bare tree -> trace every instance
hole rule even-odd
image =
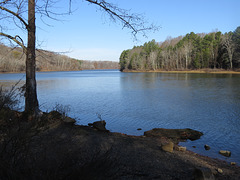
[[[192,47],[192,45],[190,41],[186,42],[185,42],[183,46],[185,57],[185,68],[188,69],[188,66],[190,62],[189,63],[190,59],[191,58],[189,58]]]
[[[21,6],[27,2],[23,0],[21,1],[15,1],[5,0],[1,2],[0,3],[0,9],[8,14],[1,18],[6,18],[10,17],[13,18],[13,22],[16,23],[16,26],[21,26],[21,28],[26,29],[28,34],[27,48],[25,45],[21,37],[19,35],[15,35],[14,37],[8,34],[1,32],[0,31],[0,35],[12,40],[13,41],[23,48],[23,51],[26,55],[26,78],[25,107],[25,111],[30,114],[37,115],[39,111],[39,108],[37,96],[36,83],[35,73],[36,69],[36,62],[35,49],[36,42],[35,37],[36,33],[35,16],[35,0],[28,0],[28,13],[27,22],[23,16],[22,15],[23,7]],[[15,18],[21,23],[19,24],[15,21]],[[1,26],[1,30],[3,29]]]
[[[25,110],[26,112],[30,111],[35,113],[39,111],[38,99],[37,98],[36,79],[35,75],[36,69],[36,57],[35,53],[36,45],[36,34],[35,15],[35,0],[28,0],[28,25],[27,29],[28,33],[28,40],[26,58],[26,87],[25,106]]]
[[[228,58],[229,56],[230,69],[234,68],[233,67],[233,56],[235,49],[235,45],[233,41],[232,40],[232,33],[228,33],[230,34],[225,34],[222,39],[222,44],[224,49],[225,48],[227,50]]]
[[[36,68],[36,57],[35,53],[36,47],[36,27],[35,23],[36,13],[40,13],[42,17],[43,16],[50,18],[55,19],[54,17],[57,13],[50,10],[52,4],[57,3],[57,1],[51,0],[35,1],[37,0],[0,0],[0,11],[1,9],[0,20],[2,21],[6,20],[11,19],[12,24],[21,29],[26,31],[28,35],[27,38],[27,47],[26,47],[22,38],[18,35],[13,36],[6,33],[7,29],[2,25],[0,25],[0,35],[7,38],[14,42],[18,45],[23,48],[23,51],[26,55],[26,82],[25,105],[25,112],[31,115],[35,116],[39,114],[39,106],[37,96],[37,86],[35,74]],[[131,30],[134,37],[136,37],[136,34],[140,33],[144,36],[146,36],[146,32],[150,30],[156,30],[159,28],[153,25],[145,26],[146,22],[142,16],[142,15],[132,13],[128,10],[120,8],[116,5],[108,2],[104,0],[85,0],[85,1],[98,7],[104,12],[108,15],[113,22],[118,22],[122,23],[122,28],[127,28]],[[69,0],[69,13],[71,12],[72,0]]]

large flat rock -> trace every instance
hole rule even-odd
[[[185,129],[170,129],[158,128],[154,128],[154,129],[144,132],[144,135],[148,137],[165,137],[171,139],[175,142],[183,141],[188,140],[188,139],[192,141],[195,140],[199,139],[203,134],[203,133],[198,131],[187,128]]]

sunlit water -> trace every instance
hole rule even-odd
[[[155,128],[190,128],[201,131],[204,133],[200,140],[181,144],[189,149],[201,154],[226,160],[240,163],[240,75],[228,74],[181,74],[159,73],[122,73],[116,70],[99,71],[59,72],[45,72],[37,73],[38,93],[38,98],[42,110],[47,111],[52,110],[57,103],[71,108],[68,115],[77,119],[77,123],[85,125],[98,120],[98,113],[107,123],[107,129],[116,132],[120,132],[133,135],[143,135],[143,132]],[[0,74],[0,83],[6,87],[24,77],[24,74]],[[218,154],[218,150],[230,150],[232,154],[231,158],[226,158]],[[205,151],[204,146],[206,143],[212,148],[208,151]],[[137,128],[143,128],[139,132]],[[191,147],[196,145],[196,148]]]

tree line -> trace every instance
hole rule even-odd
[[[210,68],[213,69],[236,69],[240,68],[240,26],[233,32],[223,33],[219,31],[206,34],[205,33],[197,34],[193,32],[189,33],[184,36],[180,36],[176,38],[169,37],[163,42],[157,42],[154,40],[145,43],[141,46],[135,46],[131,49],[123,51],[120,56],[120,71],[129,70],[177,70],[200,69]]]
[[[79,60],[72,58],[68,57],[68,56],[45,50],[40,50],[36,51],[36,70],[39,71],[72,71],[90,69],[119,69],[119,65],[118,62],[108,61],[95,61]],[[0,44],[0,72],[24,72],[26,68],[25,60],[27,56],[23,53],[21,48],[11,48],[6,46],[2,44]]]

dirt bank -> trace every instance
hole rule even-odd
[[[32,121],[26,121],[22,113],[11,111],[0,111],[0,179],[100,179],[185,179],[196,179],[200,177],[208,177],[218,179],[240,179],[240,169],[237,165],[233,166],[226,162],[202,156],[189,151],[179,151],[167,152],[161,149],[168,142],[168,138],[162,137],[130,136],[119,133],[113,133],[92,127],[74,125],[74,119],[64,117],[57,112],[45,113],[38,120]]]
[[[221,74],[240,74],[240,70],[238,69],[234,70],[230,70],[216,69],[207,69],[191,70],[168,70],[159,69],[155,70],[124,70],[123,72],[151,72],[168,73],[196,73],[194,74],[201,73],[201,74],[204,73]]]

